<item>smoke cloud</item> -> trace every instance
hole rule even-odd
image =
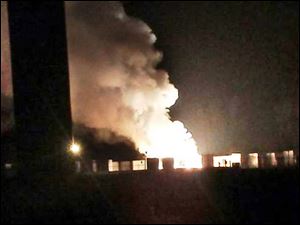
[[[163,156],[169,156],[171,152],[183,147],[193,149],[194,153],[197,152],[196,144],[181,122],[171,122],[169,115],[169,107],[173,105],[178,97],[178,90],[170,83],[168,72],[156,68],[158,63],[162,60],[162,54],[154,48],[155,36],[149,26],[143,22],[126,14],[121,3],[115,2],[66,2],[66,15],[71,91],[72,112],[73,120],[86,126],[101,129],[108,129],[121,135],[128,137],[135,142],[140,151],[144,153],[150,149],[160,151],[164,151]]]
[[[71,95],[71,102],[73,122],[77,124],[74,131],[79,133],[77,127],[85,127],[97,132],[99,139],[105,142],[113,144],[121,142],[128,143],[132,141],[141,153],[146,153],[151,157],[177,157],[193,166],[191,162],[199,157],[196,144],[191,135],[179,121],[170,121],[169,109],[176,101],[178,97],[178,90],[170,83],[168,72],[156,68],[158,64],[162,59],[162,53],[154,48],[156,38],[149,26],[143,22],[126,14],[121,3],[117,2],[88,2],[65,2]],[[10,62],[7,11],[6,2],[1,1],[1,131],[13,126],[12,84]],[[199,160],[194,164],[198,166]]]

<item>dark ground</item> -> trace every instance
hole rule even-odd
[[[41,175],[29,180],[24,178],[2,179],[1,204],[1,225],[10,223],[17,224],[39,223],[48,224],[62,223],[69,224],[74,223],[78,224],[125,223],[267,223],[299,223],[299,173],[298,169],[245,170],[235,169],[192,171],[182,171],[170,172],[162,171],[155,173],[139,172],[123,174],[101,175],[88,175],[50,178]]]

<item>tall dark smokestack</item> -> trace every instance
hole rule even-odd
[[[25,168],[29,169],[47,171],[54,171],[61,168],[63,164],[63,159],[66,155],[66,146],[71,137],[71,118],[69,84],[65,26],[64,2],[48,2],[9,2],[8,7],[11,50],[11,58],[13,82],[13,89],[15,112],[15,123],[18,136],[18,149],[20,161]]]

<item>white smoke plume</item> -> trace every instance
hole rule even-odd
[[[134,141],[140,152],[145,153],[152,157],[164,157],[177,156],[184,157],[198,155],[196,143],[180,121],[172,122],[169,116],[169,107],[173,105],[178,97],[178,91],[170,82],[168,72],[155,68],[162,59],[162,54],[154,48],[155,36],[147,24],[126,14],[121,3],[117,2],[66,2],[66,16],[71,92],[72,113],[73,119],[76,123],[81,123],[89,127],[98,128],[106,128],[120,134],[128,137]]]

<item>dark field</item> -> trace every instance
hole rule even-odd
[[[30,179],[2,179],[1,204],[1,223],[42,223],[46,224],[63,223],[91,224],[108,223],[277,223],[281,222],[294,223],[299,223],[299,173],[298,169],[246,170],[235,169],[191,171],[180,171],[172,172],[160,171],[156,173],[138,172],[124,174],[98,175],[87,175],[47,178],[41,175]]]

